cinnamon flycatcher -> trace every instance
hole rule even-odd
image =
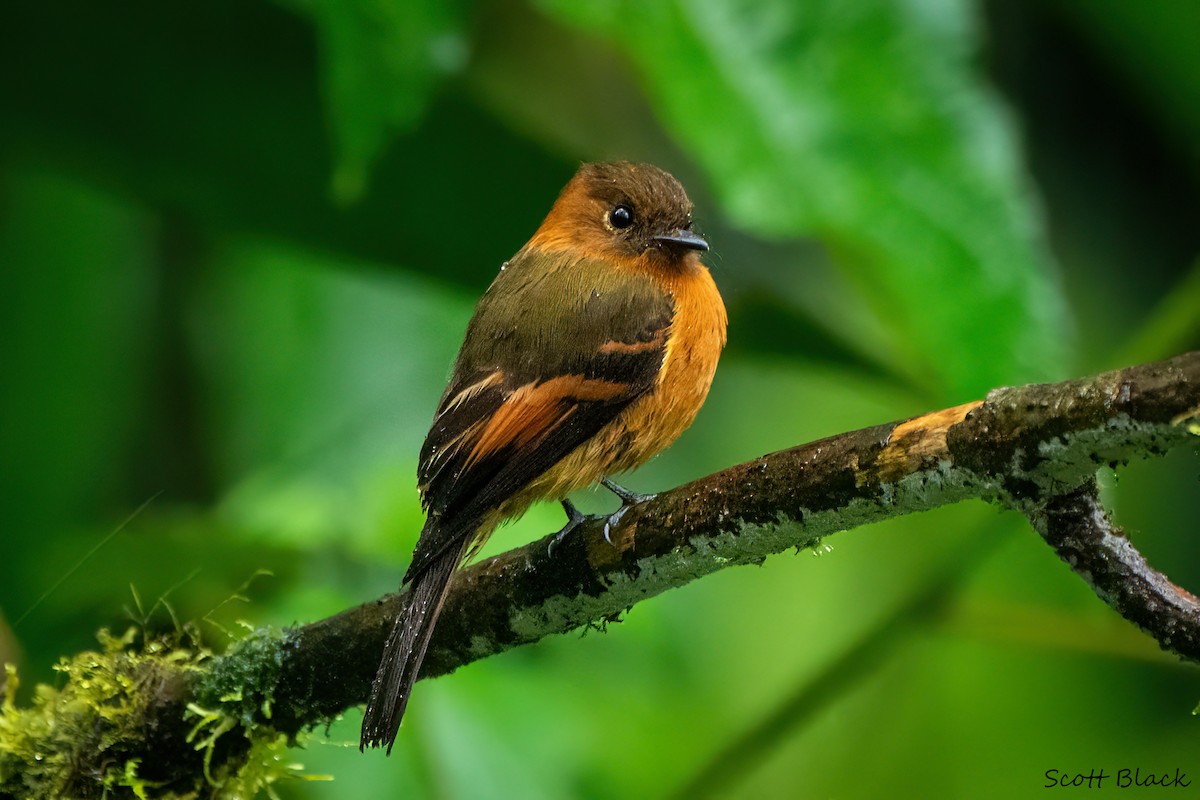
[[[582,165],[533,236],[500,271],[478,304],[419,458],[418,485],[427,517],[404,580],[409,589],[406,605],[394,624],[365,710],[360,747],[386,745],[390,753],[454,570],[505,520],[520,516],[536,500],[560,500],[570,517],[562,536],[585,519],[566,498],[571,492],[600,481],[622,497],[623,507],[642,498],[613,485],[607,477],[634,468],[667,447],[692,423],[708,392],[726,336],[727,314],[716,286],[699,256],[709,244],[692,229],[692,205],[677,179],[652,165],[615,162]]]

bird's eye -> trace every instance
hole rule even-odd
[[[612,226],[617,229],[624,229],[630,226],[633,222],[633,210],[627,205],[621,204],[612,209],[609,215],[609,221]]]

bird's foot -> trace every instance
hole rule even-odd
[[[547,546],[547,556],[552,555],[554,551],[568,535],[583,523],[598,518],[581,513],[569,500],[563,499],[561,504],[568,517],[567,523],[556,533]]]
[[[612,545],[611,532],[631,506],[653,499],[658,495],[652,494],[642,494],[631,491],[606,478],[601,478],[601,484],[618,496],[622,503],[621,508],[609,515],[588,515],[581,512],[568,500],[562,500],[561,504],[568,517],[566,524],[556,533],[547,546],[547,554],[552,555],[554,551],[568,535],[583,523],[599,519],[605,519],[603,535],[606,542]]]
[[[615,528],[623,516],[631,506],[653,499],[658,495],[654,494],[643,494],[634,492],[619,485],[606,477],[601,479],[600,483],[621,499],[622,505],[619,509],[608,517],[604,526],[603,533],[606,543],[613,544],[610,535],[611,529]]]

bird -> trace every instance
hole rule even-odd
[[[558,541],[586,519],[567,498],[572,492],[600,482],[621,497],[621,508],[609,518],[604,537],[628,507],[647,498],[615,485],[609,477],[641,465],[675,441],[691,425],[708,394],[726,337],[727,313],[718,288],[700,256],[710,245],[692,226],[693,205],[678,180],[655,165],[616,161],[582,164],[528,242],[502,266],[477,305],[418,459],[418,486],[426,519],[401,586],[408,586],[407,598],[391,629],[364,713],[359,750],[385,746],[390,754],[454,571],[477,552],[500,522],[521,516],[535,501],[560,501],[568,517]]]

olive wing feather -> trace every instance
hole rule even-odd
[[[520,253],[500,274],[479,303],[421,453],[418,473],[423,504],[429,516],[405,580],[415,577],[434,557],[473,533],[483,517],[612,422],[629,404],[653,388],[663,363],[673,311],[672,299],[648,277],[624,272],[599,262]]]

